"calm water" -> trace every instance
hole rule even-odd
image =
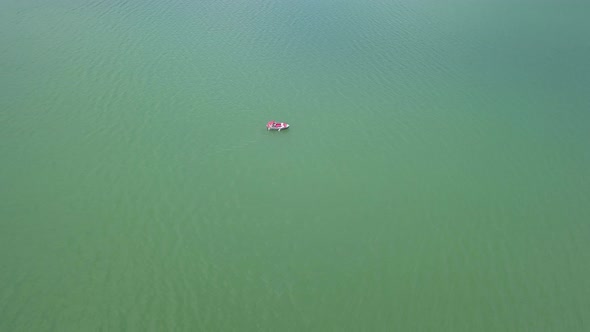
[[[0,8],[0,331],[590,331],[590,5],[577,1],[501,1],[221,0],[123,0],[6,0]],[[286,132],[267,132],[263,126],[270,119],[289,122],[292,127]]]

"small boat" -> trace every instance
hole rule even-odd
[[[288,123],[280,122],[276,122],[273,120],[274,121],[269,121],[266,126],[267,130],[274,130],[281,131],[281,130],[289,128],[289,124]]]

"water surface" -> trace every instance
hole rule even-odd
[[[196,1],[67,1],[9,0],[0,7],[0,331],[582,331],[590,329],[590,243],[590,61],[590,5],[578,3],[487,1],[283,1],[278,0]],[[268,133],[263,126],[270,119],[291,123],[290,130]]]

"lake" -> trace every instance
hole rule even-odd
[[[222,1],[7,0],[0,5],[0,331],[587,331],[590,325],[590,4],[581,2],[515,1],[248,0]],[[289,122],[291,128],[277,133],[265,129],[268,120]]]

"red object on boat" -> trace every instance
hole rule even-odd
[[[271,121],[269,121],[266,126],[267,130],[276,130],[281,131],[281,130],[289,128],[289,124],[282,122],[277,122],[273,120]]]

